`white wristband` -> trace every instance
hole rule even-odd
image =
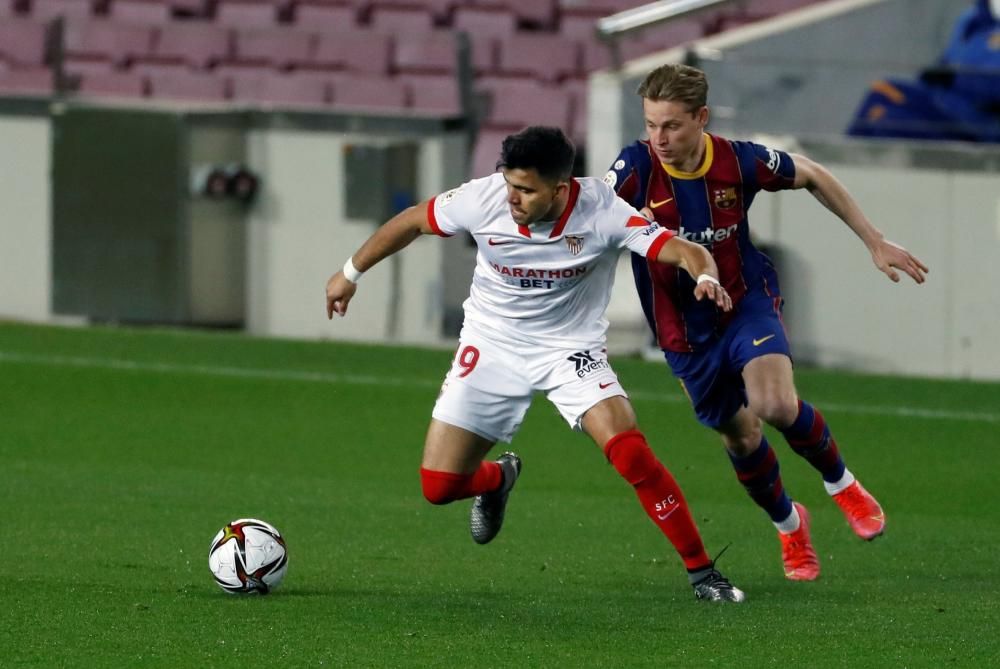
[[[702,274],[697,277],[696,283],[700,283],[706,281],[713,283],[717,285],[721,285],[718,279],[706,273],[707,274]]]
[[[349,257],[346,261],[342,270],[343,273],[346,279],[353,283],[357,283],[360,278],[364,273],[355,268],[352,261],[352,257]]]

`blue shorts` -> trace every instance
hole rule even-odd
[[[764,355],[777,353],[791,357],[789,344],[780,315],[780,307],[741,305],[741,309],[729,324],[721,337],[705,350],[691,353],[664,352],[667,362],[691,401],[698,420],[710,428],[717,428],[730,419],[747,401],[742,371],[751,360]]]

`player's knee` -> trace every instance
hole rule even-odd
[[[468,477],[460,475],[421,468],[421,482],[423,495],[428,502],[435,505],[444,505],[456,500],[460,497],[460,490],[464,487]]]
[[[779,429],[785,428],[795,422],[798,414],[798,403],[795,397],[783,397],[776,395],[772,395],[763,398],[753,404],[752,409],[760,419],[772,426]]]
[[[612,437],[604,447],[605,455],[622,477],[634,486],[642,482],[658,470],[659,463],[649,447],[642,433],[637,430],[630,430]]]

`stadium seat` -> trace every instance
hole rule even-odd
[[[488,77],[476,81],[477,89],[488,93],[490,98],[486,120],[487,124],[494,127],[516,130],[528,125],[542,124],[567,128],[571,120],[571,97],[569,92],[560,87],[543,84],[537,81],[518,78],[504,78]]]
[[[42,66],[46,60],[46,26],[42,22],[31,19],[17,18],[9,18],[0,23],[0,56],[11,64],[21,66]]]
[[[499,54],[498,71],[505,76],[526,76],[545,81],[554,81],[574,76],[580,71],[580,48],[577,41],[550,35],[515,35],[499,39]]]
[[[226,100],[226,80],[212,73],[180,71],[175,72],[152,74],[147,77],[150,97],[162,99],[219,102]]]
[[[146,25],[158,25],[171,21],[171,7],[166,0],[111,0],[108,9],[108,16],[115,21]]]
[[[411,107],[416,111],[431,114],[456,115],[461,113],[460,94],[457,79],[452,75],[406,75],[396,78],[408,88],[411,94]]]
[[[469,175],[472,179],[488,176],[496,171],[496,164],[500,156],[501,143],[511,132],[510,130],[487,127],[483,127],[480,131],[473,149]]]
[[[375,77],[368,75],[337,74],[332,78],[332,99],[334,107],[357,110],[397,112],[405,110],[408,104],[408,90],[404,82],[388,77]]]
[[[265,28],[275,26],[278,22],[279,7],[270,0],[217,0],[214,19],[217,24],[227,27],[236,28]]]
[[[517,19],[514,13],[505,7],[479,7],[462,5],[455,8],[453,14],[452,29],[466,31],[473,41],[486,38],[506,37],[517,33]]]
[[[142,98],[145,93],[145,83],[142,75],[130,72],[108,72],[103,74],[95,73],[82,76],[75,94],[80,97],[104,97],[127,98]]]
[[[53,75],[50,69],[42,67],[29,67],[25,68],[11,69],[0,71],[0,95],[23,96],[48,96],[52,94],[54,89],[53,82]]]
[[[390,63],[391,37],[372,31],[361,29],[349,32],[325,33],[319,35],[313,57],[307,66],[312,69],[343,70],[381,74],[388,74]]]
[[[330,94],[329,78],[325,74],[311,73],[280,73],[271,71],[258,73],[256,78],[238,77],[231,80],[231,92],[233,101],[273,106],[296,107],[323,107],[329,104]]]
[[[170,5],[172,14],[178,16],[188,18],[211,18],[214,4],[214,0],[166,0]]]
[[[304,0],[294,4],[292,15],[292,22],[300,28],[318,31],[345,31],[353,29],[356,23],[356,11],[351,5],[341,2],[331,2],[323,0]]]
[[[369,21],[371,29],[390,34],[400,34],[412,32],[430,32],[434,26],[434,19],[430,10],[420,6],[402,7],[394,7],[376,6],[371,11]]]
[[[13,16],[16,14],[15,0],[0,0],[0,19]]]
[[[405,32],[396,36],[392,60],[392,69],[397,72],[424,74],[448,74],[456,71],[457,43],[454,32],[442,30],[441,31]]]
[[[86,19],[95,15],[95,5],[94,0],[31,0],[30,7],[30,15],[37,20],[48,21],[60,16],[67,18]]]
[[[469,4],[467,0],[351,0],[365,18],[369,17],[374,12],[381,9],[396,8],[408,9],[419,8],[431,15],[436,25],[449,25],[453,9],[457,5]]]
[[[82,22],[76,21],[68,21],[65,26],[63,39],[64,57],[66,61],[82,62],[87,61],[102,61],[121,66],[131,61],[134,57],[151,54],[156,30],[152,27],[120,23],[108,20],[91,20]]]
[[[206,68],[231,56],[231,32],[223,27],[201,22],[174,22],[162,26],[152,54],[148,56],[137,57],[137,62],[146,62],[166,64],[175,64],[182,63],[198,68]]]
[[[233,56],[230,62],[239,63],[249,63],[259,65],[266,64],[285,68],[300,64],[308,63],[311,59],[315,48],[316,35],[295,28],[274,27],[266,29],[235,31]]]
[[[604,9],[585,6],[571,6],[561,9],[557,31],[563,38],[596,41],[596,22],[607,15]]]
[[[513,13],[521,26],[534,30],[553,30],[556,24],[558,4],[556,0],[472,0],[471,4],[477,6],[504,7]]]

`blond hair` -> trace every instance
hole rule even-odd
[[[668,64],[656,68],[645,77],[637,91],[638,95],[652,101],[665,101],[683,103],[689,112],[693,113],[707,104],[708,83],[704,72],[691,66],[678,64]]]

